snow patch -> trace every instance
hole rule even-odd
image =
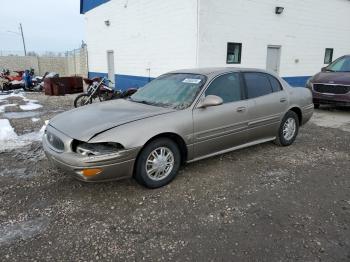
[[[9,150],[23,147],[28,145],[35,141],[41,141],[47,125],[49,121],[45,121],[45,125],[41,128],[39,132],[34,132],[18,136],[15,132],[8,119],[0,119],[0,152],[7,150]]]
[[[30,118],[35,117],[40,115],[40,112],[36,111],[21,111],[19,112],[9,112],[3,113],[3,117],[9,119],[17,119]]]
[[[23,100],[29,102],[25,105],[20,105],[20,108],[25,111],[34,110],[35,110],[42,107],[42,105],[36,103],[39,101],[33,100],[25,99]]]
[[[36,122],[40,121],[40,118],[31,118],[32,122]]]
[[[17,135],[14,130],[10,124],[9,120],[5,119],[0,119],[0,141],[5,141],[10,140],[17,139]]]
[[[0,94],[0,102],[9,98],[13,97],[17,97],[22,98],[24,102],[28,102],[24,105],[20,105],[19,107],[23,110],[26,111],[39,109],[43,106],[37,103],[39,102],[36,100],[27,99],[24,92],[13,92],[9,94]],[[0,107],[0,111],[1,113],[1,109]]]
[[[6,100],[11,97],[20,97],[24,99],[25,99],[24,94],[23,92],[13,92],[9,94],[0,94],[0,101],[2,100]]]

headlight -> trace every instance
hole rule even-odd
[[[90,143],[78,142],[77,140],[77,142],[73,144],[73,151],[84,156],[95,156],[111,154],[116,153],[124,148],[123,147],[123,146],[117,143],[107,142],[109,143]]]
[[[311,90],[313,86],[312,81],[311,83],[312,79],[313,78],[309,78],[306,83],[306,88],[309,88]]]

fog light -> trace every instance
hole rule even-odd
[[[95,176],[101,173],[102,171],[102,169],[85,169],[80,171],[77,173],[85,177],[90,177]]]

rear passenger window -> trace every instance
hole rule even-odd
[[[282,90],[282,88],[280,82],[274,77],[270,75],[268,75],[268,77],[270,81],[273,91],[274,92],[278,92]]]
[[[268,75],[267,75],[263,73],[244,73],[244,76],[247,89],[247,94],[248,98],[254,98],[272,93],[272,89]]]
[[[223,99],[224,103],[227,103],[241,100],[241,88],[239,74],[237,73],[230,73],[218,77],[214,80],[213,81],[205,92],[205,96],[211,95],[215,95],[220,97]]]

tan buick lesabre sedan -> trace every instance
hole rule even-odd
[[[197,161],[219,154],[273,140],[279,146],[290,146],[297,137],[299,127],[307,122],[313,114],[312,96],[310,90],[303,88],[291,88],[282,78],[262,70],[235,68],[208,68],[206,69],[182,70],[164,74],[140,89],[128,99],[121,99],[95,104],[65,112],[53,118],[47,126],[43,140],[43,146],[47,156],[54,165],[81,180],[89,182],[105,181],[130,177],[134,177],[137,181],[149,188],[157,188],[165,185],[174,179],[182,163]]]

